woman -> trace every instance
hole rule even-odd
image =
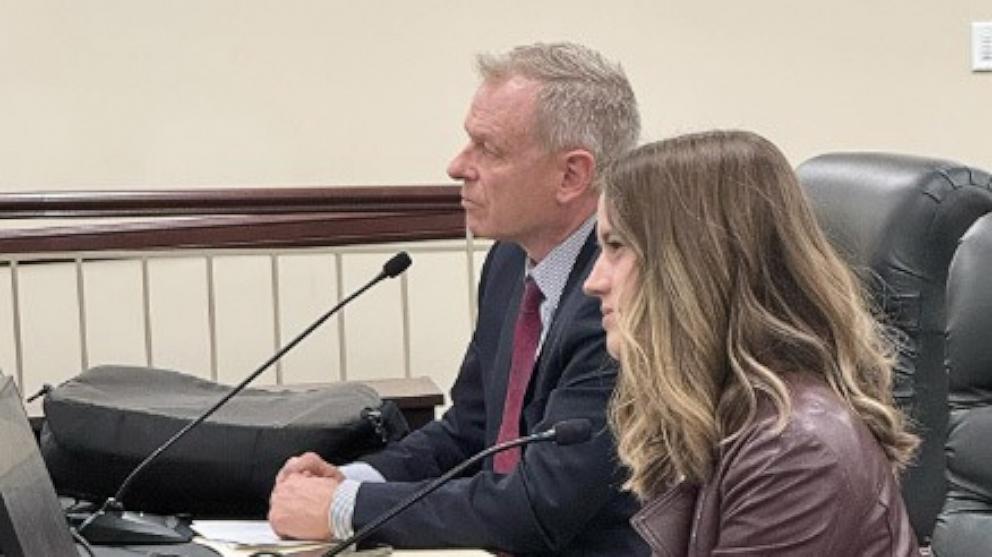
[[[752,133],[731,131],[694,134],[643,146],[622,159],[605,178],[598,216],[602,251],[584,289],[600,298],[609,351],[622,366],[610,412],[621,458],[631,471],[626,485],[645,505],[632,522],[658,555],[704,555],[901,556],[919,553],[895,479],[917,444],[890,398],[891,352],[864,303],[855,279],[824,238],[786,158],[768,141]]]

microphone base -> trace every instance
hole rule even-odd
[[[195,534],[186,522],[174,516],[166,516],[127,511],[109,510],[97,517],[80,532],[81,536],[93,545],[150,545],[186,543],[191,541]],[[88,515],[72,515],[68,517],[73,527],[77,527],[90,516]]]

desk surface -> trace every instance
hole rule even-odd
[[[390,557],[492,557],[492,554],[484,550],[468,549],[433,549],[429,550],[394,550],[390,553]],[[215,551],[221,554],[222,557],[247,557],[252,554],[252,550],[236,550],[222,549],[218,547],[214,547]]]
[[[492,557],[492,553],[478,549],[426,549],[420,550],[406,549],[403,549],[392,552],[397,557],[409,557],[429,555],[439,555],[443,557]]]
[[[218,521],[210,524],[200,523],[205,531],[217,536],[217,540],[201,537],[194,537],[193,543],[203,548],[211,549],[223,557],[249,557],[257,551],[272,550],[290,555],[319,556],[335,544],[324,542],[292,542],[299,545],[289,545],[281,547],[265,544],[264,540],[272,539],[274,535],[264,521]],[[387,553],[388,549],[382,548],[345,554],[349,555],[376,557],[383,555],[402,557],[426,557],[430,556],[447,557],[475,557],[492,556],[489,552],[477,549],[432,549],[420,550],[396,549]],[[258,540],[262,544],[251,547],[240,546],[229,542],[217,541],[222,539]],[[195,520],[192,527],[197,528]]]

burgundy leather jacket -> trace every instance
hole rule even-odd
[[[788,377],[792,398],[792,415],[782,434],[772,433],[776,417],[771,403],[760,403],[756,421],[723,448],[712,478],[701,487],[682,483],[648,502],[630,521],[658,557],[727,555],[740,556],[820,556],[897,557],[920,555],[894,475],[883,451],[869,430],[821,380],[808,376]]]

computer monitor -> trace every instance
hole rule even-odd
[[[71,535],[55,490],[37,445],[16,386],[12,378],[0,375],[0,474],[0,549],[5,557],[75,557],[79,555]]]

